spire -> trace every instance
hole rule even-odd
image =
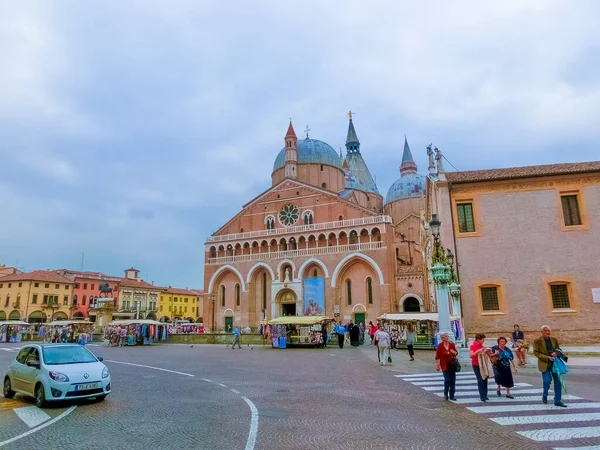
[[[349,119],[349,123],[346,143],[346,147],[348,152],[355,153],[360,153],[360,143],[357,136],[353,123],[352,118],[352,112],[349,112],[348,115]]]
[[[400,168],[401,177],[410,174],[417,174],[417,166],[413,159],[411,151],[405,134],[405,140],[402,161]]]
[[[286,138],[288,137],[292,137],[296,138],[298,136],[296,136],[294,128],[293,129],[291,118],[290,121],[289,126],[287,132],[285,136]]]
[[[349,165],[347,159],[344,159],[343,162],[342,168],[346,171],[350,170],[349,169]]]

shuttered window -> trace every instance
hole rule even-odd
[[[577,194],[572,194],[570,195],[565,195],[561,196],[561,201],[565,226],[576,226],[582,224],[579,207]]]
[[[496,286],[489,287],[480,287],[481,300],[482,304],[482,311],[499,311],[499,303],[498,290]]]
[[[466,233],[475,232],[475,228],[473,212],[473,203],[462,203],[457,205],[458,224],[460,233]]]

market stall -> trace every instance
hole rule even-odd
[[[326,316],[284,316],[269,321],[267,327],[265,327],[264,332],[269,337],[274,348],[285,348],[290,345],[295,346],[319,346],[323,344],[322,337],[322,327],[327,326],[329,322],[334,319]]]
[[[415,330],[416,340],[413,348],[432,349],[436,346],[436,334],[438,330],[438,313],[391,313],[389,314],[384,314],[378,318],[386,330],[391,333],[397,333],[399,340],[398,348],[406,348],[406,341],[407,325],[412,324]],[[464,342],[464,334],[461,320],[457,317],[451,317],[451,326],[456,342]]]
[[[80,341],[80,337],[83,339],[84,343],[90,342],[93,337],[93,332],[95,324],[86,320],[58,320],[46,324],[42,324],[38,331],[38,336],[46,342],[50,342],[75,343]]]
[[[112,346],[139,345],[150,345],[157,341],[166,341],[168,333],[168,324],[152,320],[138,320],[132,319],[130,320],[119,320],[108,323],[104,328],[104,338],[105,342]]]
[[[30,340],[33,335],[34,331],[34,325],[18,320],[6,320],[4,321],[0,321],[0,343],[11,343],[20,342],[24,337],[24,335],[29,337]]]

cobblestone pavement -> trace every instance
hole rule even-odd
[[[522,417],[524,413],[478,414],[467,408],[480,405],[447,403],[436,393],[396,375],[430,373],[432,352],[421,352],[412,366],[401,352],[393,352],[394,365],[381,368],[374,360],[375,356],[369,348],[288,349],[278,350],[256,346],[233,350],[224,346],[157,345],[150,347],[108,348],[100,345],[89,348],[104,358],[112,373],[113,393],[103,403],[79,402],[76,409],[56,423],[6,446],[7,449],[39,448],[90,449],[109,448],[132,449],[163,448],[192,449],[246,449],[251,426],[252,412],[244,397],[255,404],[258,411],[258,432],[254,449],[544,449],[593,445],[593,438],[558,442],[536,441],[517,432],[524,430],[523,425],[503,425],[488,419],[512,415]],[[9,407],[0,410],[0,442],[24,432],[28,428]],[[4,368],[15,354],[0,350],[0,368]],[[51,416],[58,415],[71,404],[43,410]],[[549,428],[549,424],[528,426],[528,431]],[[160,371],[138,365],[162,368],[175,372]],[[578,421],[568,427],[581,426]]]

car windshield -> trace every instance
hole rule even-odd
[[[97,360],[93,354],[85,348],[81,346],[54,346],[52,347],[47,347],[43,348],[43,358],[46,365],[76,364],[83,363],[90,363],[97,362]]]

